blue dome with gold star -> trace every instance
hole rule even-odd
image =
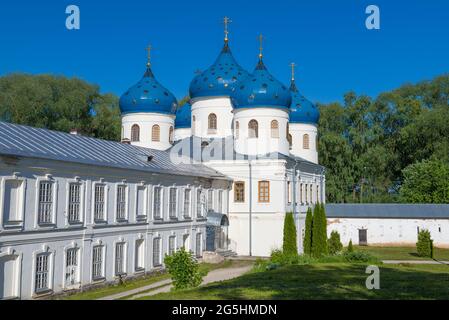
[[[233,93],[231,99],[234,109],[245,108],[249,108],[266,107],[286,109],[290,107],[292,97],[288,88],[269,73],[263,61],[261,56],[253,73],[241,82]]]
[[[292,79],[290,89],[292,96],[292,102],[290,108],[290,123],[299,123],[318,124],[320,116],[319,111],[316,105],[311,102],[302,95],[300,93],[295,84],[295,80]]]
[[[236,61],[232,54],[227,41],[226,40],[224,46],[214,64],[204,71],[196,76],[191,82],[189,90],[190,96],[193,99],[201,97],[224,96],[230,96],[232,92],[241,80],[247,76],[248,72],[243,69]]]
[[[178,109],[176,113],[175,126],[176,129],[181,128],[191,128],[191,106],[189,103],[185,103],[183,106]]]
[[[152,71],[149,65],[147,65],[147,69],[142,79],[122,95],[119,102],[120,109],[122,114],[137,113],[143,112],[152,113],[175,114],[177,106],[177,101],[174,95],[163,86],[156,80]]]

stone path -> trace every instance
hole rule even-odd
[[[441,264],[449,265],[449,261],[445,261],[429,260],[383,260],[382,262],[386,264],[430,264],[434,265]]]
[[[149,296],[165,292],[169,292],[172,287],[171,283],[171,279],[165,279],[167,280],[160,281],[147,286],[141,287],[131,290],[119,293],[98,299],[99,300],[115,300],[132,295],[131,299],[136,299],[142,297]],[[203,279],[202,286],[213,282],[223,281],[231,279],[238,277],[252,269],[252,265],[247,266],[231,268],[225,268],[213,270],[208,273]]]

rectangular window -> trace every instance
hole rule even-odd
[[[209,211],[213,210],[213,190],[208,190],[207,208],[208,212]]]
[[[35,292],[37,293],[45,291],[50,289],[49,286],[49,254],[40,254],[36,256],[36,263],[35,286]]]
[[[310,203],[308,201],[308,186],[309,185],[305,184],[305,200],[306,204]]]
[[[68,219],[69,223],[76,223],[80,222],[80,214],[81,192],[81,185],[77,183],[72,183],[70,184],[69,184],[68,215]]]
[[[53,196],[53,183],[48,181],[41,181],[39,187],[39,194],[38,217],[38,224],[52,224]]]
[[[136,240],[135,255],[135,270],[138,271],[142,270],[145,268],[144,263],[145,250],[144,241],[143,239],[138,239],[140,240]]]
[[[117,187],[117,206],[116,211],[117,209],[117,215],[116,213],[117,220],[126,220],[126,186],[122,185],[121,185]]]
[[[93,280],[97,280],[102,278],[104,277],[103,258],[103,246],[97,246],[93,247],[92,270],[92,276]]]
[[[224,191],[220,190],[218,192],[218,212],[223,213],[224,209],[223,211],[223,192]]]
[[[158,267],[161,266],[161,238],[156,238],[154,239],[153,240],[153,265],[154,267]]]
[[[137,196],[136,203],[136,216],[139,217],[144,217],[146,216],[145,207],[145,194],[146,188],[142,186],[138,187],[137,188],[137,193],[136,198]]]
[[[197,217],[199,218],[203,217],[203,193],[201,189],[197,190]]]
[[[170,188],[169,191],[169,215],[170,219],[176,219],[177,217],[177,189],[175,188]]]
[[[19,180],[5,180],[4,203],[3,208],[4,220],[3,220],[5,224],[18,222],[22,220],[22,212],[24,204],[23,201],[23,181]]]
[[[66,265],[65,282],[66,286],[70,286],[75,284],[79,282],[78,279],[78,249],[74,248],[73,248],[66,250]]]
[[[100,184],[96,184],[95,186],[94,197],[94,217],[95,221],[102,221],[106,220],[105,217],[105,185]]]
[[[155,187],[154,190],[153,212],[154,219],[162,219],[161,208],[162,188],[160,187]]]
[[[176,237],[174,236],[170,236],[169,239],[169,253],[167,254],[171,255],[175,253],[176,245]]]
[[[289,180],[287,183],[287,197],[288,203],[291,203],[292,201],[292,188],[291,183]]]
[[[125,243],[118,243],[116,244],[115,261],[115,275],[120,275],[125,273]]]
[[[317,185],[316,188],[316,194],[317,202],[320,202],[319,186],[320,185]]]
[[[243,203],[245,200],[244,192],[245,190],[245,186],[244,182],[235,182],[234,185],[234,202],[239,202]]]
[[[270,202],[270,186],[268,181],[259,181],[258,185],[259,189],[259,198],[258,196],[259,202],[264,203]]]
[[[313,203],[313,186],[311,183],[310,188],[310,192],[309,197],[310,195],[310,201],[308,202]]]
[[[299,197],[301,204],[304,203],[303,198],[303,185],[301,182],[299,190],[299,194],[300,192]]]
[[[189,189],[185,189],[184,192],[184,203],[183,208],[184,214],[183,212],[184,217],[189,218],[191,214],[190,213],[191,207],[190,209],[190,204],[191,190]]]
[[[201,233],[197,233],[196,236],[196,251],[195,253],[197,258],[203,257],[202,256],[202,235]]]

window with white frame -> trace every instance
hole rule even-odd
[[[136,202],[136,216],[139,217],[144,217],[146,216],[145,207],[145,201],[146,197],[145,196],[146,188],[143,186],[139,186],[137,187]]]
[[[124,185],[119,185],[118,187],[117,185],[116,214],[116,219],[119,220],[126,220],[126,186]]]
[[[39,184],[39,192],[38,215],[38,224],[51,224],[53,221],[53,190],[54,184],[50,181],[41,181]]]
[[[50,255],[47,253],[37,254],[36,258],[35,281],[35,293],[39,293],[50,290]]]
[[[76,248],[67,249],[66,254],[65,278],[65,285],[68,286],[72,286],[77,283],[79,282],[78,279],[79,270],[78,257],[78,249]]]
[[[125,273],[126,271],[125,267],[126,265],[126,260],[125,243],[121,242],[116,244],[115,257],[115,275],[120,275]]]
[[[223,213],[224,209],[223,211],[223,190],[219,190],[218,193],[218,212],[219,212]]]
[[[5,180],[4,184],[3,205],[3,223],[6,225],[11,224],[15,224],[22,221],[23,219],[24,197],[23,199],[24,193],[24,181],[22,180],[10,179],[12,180]]]
[[[170,219],[176,219],[177,217],[177,189],[175,188],[170,188],[169,191],[169,215]]]
[[[69,186],[68,207],[68,219],[69,223],[78,223],[82,220],[80,219],[81,197],[81,185],[78,183],[70,183]]]
[[[199,218],[203,217],[203,202],[204,204],[203,197],[203,193],[201,189],[198,189],[197,192],[196,202],[197,212],[197,217],[199,217]]]
[[[292,186],[290,181],[288,181],[287,184],[287,202],[290,203],[292,202]]]
[[[154,267],[158,267],[162,265],[161,260],[161,238],[154,238],[153,241],[153,265]]]
[[[145,250],[144,239],[137,239],[135,243],[135,270],[138,271],[143,270],[145,267],[144,261],[145,257]]]
[[[213,191],[214,190],[210,189],[208,191],[207,205],[207,209],[208,211],[213,210]]]
[[[196,249],[195,253],[198,258],[202,256],[202,235],[201,233],[197,233],[196,236]]]
[[[183,213],[184,217],[190,217],[191,215],[190,210],[191,212],[191,207],[190,203],[191,199],[191,189],[185,189],[184,192],[184,196]]]
[[[162,199],[162,188],[160,187],[155,187],[154,190],[153,212],[153,214],[154,219],[162,219],[161,205]]]
[[[103,278],[104,278],[104,259],[103,261],[104,253],[104,247],[100,245],[93,247],[92,262],[92,276],[93,280],[97,280]]]
[[[97,221],[102,221],[106,220],[105,213],[105,190],[106,188],[104,184],[95,184],[94,195],[94,220]]]
[[[175,253],[176,249],[176,236],[170,236],[169,239],[169,244],[168,253],[169,255],[173,255]]]

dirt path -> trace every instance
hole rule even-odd
[[[429,260],[383,260],[382,262],[385,264],[433,264],[442,264],[449,265],[449,261],[445,261]]]

